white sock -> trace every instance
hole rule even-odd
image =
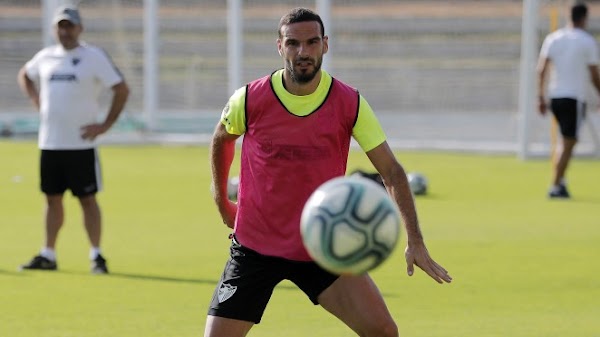
[[[52,261],[56,261],[56,254],[54,249],[46,247],[43,247],[40,251],[40,255]]]
[[[97,256],[101,254],[101,250],[100,247],[92,247],[90,250],[89,256],[90,260],[95,260]]]
[[[559,192],[561,190],[561,186],[559,185],[553,185],[552,188],[552,192]]]

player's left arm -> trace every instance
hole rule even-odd
[[[398,206],[402,217],[402,221],[406,228],[407,236],[409,245],[416,245],[423,244],[423,237],[419,227],[417,214],[415,204],[404,168],[396,159],[386,140],[384,142],[366,153],[373,165],[379,173],[388,192]]]
[[[128,98],[130,90],[126,82],[122,80],[122,82],[116,84],[111,88],[113,92],[113,96],[112,101],[107,117],[102,125],[106,131],[114,124],[123,110]]]
[[[423,270],[431,277],[439,283],[448,282],[452,280],[447,271],[431,258],[425,245],[418,221],[415,204],[404,168],[396,159],[385,138],[385,134],[373,111],[365,99],[360,96],[359,114],[356,124],[353,129],[353,135],[372,163],[381,176],[388,192],[399,208],[408,239],[405,255],[407,263],[407,272],[409,276],[413,276],[415,264]]]
[[[589,38],[589,46],[587,50],[587,60],[588,69],[590,77],[589,77],[592,84],[598,95],[600,95],[600,80],[599,69],[598,64],[600,63],[600,59],[599,50],[596,41],[594,37],[590,35]]]
[[[414,272],[414,265],[416,265],[424,271],[438,283],[451,282],[452,278],[444,268],[432,259],[425,245],[418,221],[416,209],[414,201],[409,185],[405,170],[402,166],[396,159],[387,142],[384,142],[366,153],[368,157],[374,166],[381,175],[388,192],[399,208],[401,215],[407,234],[407,246],[405,250],[405,256],[407,263],[407,272],[410,277]]]
[[[598,66],[597,64],[592,64],[588,66],[588,67],[590,74],[590,79],[598,95],[600,95],[600,78]]]
[[[86,125],[81,128],[82,132],[82,138],[85,139],[93,140],[98,136],[108,131],[117,120],[125,105],[129,94],[129,88],[125,81],[119,83],[112,86],[113,95],[111,104],[107,115],[103,123],[99,123]]]
[[[107,87],[111,88],[113,95],[109,109],[106,117],[102,123],[96,123],[82,126],[81,129],[82,138],[85,139],[93,140],[98,136],[108,131],[116,121],[124,108],[129,96],[129,88],[123,76],[108,54],[98,48],[94,55],[96,77]]]

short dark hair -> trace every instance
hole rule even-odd
[[[281,18],[279,23],[278,30],[278,34],[280,38],[282,37],[281,30],[283,26],[295,23],[302,22],[306,22],[315,21],[319,23],[321,27],[321,38],[325,35],[324,25],[321,18],[318,14],[311,10],[306,8],[299,7],[293,9]]]
[[[586,18],[588,13],[588,9],[586,5],[583,3],[576,3],[572,6],[571,11],[571,21],[574,23],[580,23]]]

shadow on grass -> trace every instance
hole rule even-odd
[[[139,280],[169,282],[185,283],[198,284],[207,284],[216,286],[219,280],[215,279],[205,279],[189,278],[154,275],[145,275],[128,273],[112,272],[106,275],[95,275],[99,277],[121,278]],[[299,291],[301,290],[291,282],[285,282],[277,285],[276,289]],[[58,273],[80,275],[92,275],[88,272],[67,270],[61,270],[57,271],[52,271],[52,273]],[[16,271],[12,272],[0,269],[0,274],[7,274],[17,276],[24,276],[25,273]],[[383,297],[396,297],[396,294],[388,293],[384,293]]]
[[[182,283],[207,284],[216,285],[219,280],[209,279],[205,279],[187,278],[166,276],[156,275],[144,275],[128,273],[112,272],[106,276],[132,279],[154,281],[175,282]]]
[[[111,273],[107,276],[111,277],[115,277],[133,279],[153,281],[177,282],[182,283],[207,284],[216,286],[220,280],[214,279],[206,279],[184,278],[154,275],[143,275],[127,273]],[[296,286],[292,284],[284,284],[286,283],[277,285],[277,289],[278,288],[289,290],[299,290]]]
[[[554,202],[574,202],[579,204],[594,205],[599,204],[600,202],[600,198],[594,197],[585,196],[581,197],[575,196],[570,199],[563,200],[549,199],[550,200]]]
[[[136,274],[131,273],[111,272],[106,275],[94,275],[89,272],[78,271],[72,270],[59,270],[58,273],[78,275],[86,275],[100,277],[119,278],[141,280],[152,281],[173,282],[182,283],[205,284],[211,284],[216,285],[219,280],[209,279],[202,279],[179,277],[158,275]]]
[[[114,277],[118,277],[125,278],[146,280],[155,281],[180,282],[185,283],[204,284],[208,284],[216,286],[219,280],[215,280],[186,278],[180,278],[164,276],[140,275],[135,274],[123,273],[112,273],[108,276]],[[279,283],[276,287],[276,289],[297,291],[301,291],[297,286],[290,282]],[[395,294],[386,293],[382,295],[385,297],[396,297]]]
[[[190,278],[169,276],[157,275],[138,274],[117,272],[111,272],[106,275],[93,275],[88,272],[68,270],[62,270],[57,273],[80,275],[87,275],[101,277],[119,278],[128,279],[150,281],[173,282],[180,283],[201,284],[205,284],[212,285],[216,286],[219,281],[218,279],[208,279]],[[278,287],[290,289],[296,289],[298,288],[292,285],[283,284],[279,284]]]

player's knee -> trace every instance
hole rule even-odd
[[[96,207],[97,203],[97,201],[94,194],[89,194],[91,195],[80,196],[79,199],[80,203],[84,208],[91,207]]]

